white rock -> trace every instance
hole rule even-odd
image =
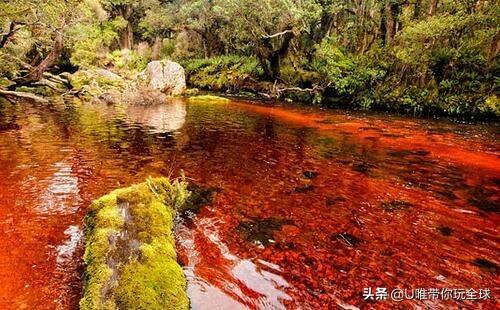
[[[186,88],[185,72],[182,66],[175,62],[166,60],[154,61],[150,62],[145,70],[139,75],[139,79],[145,81],[148,87],[154,90],[158,90],[169,95],[173,95],[174,96],[183,94],[185,92]]]

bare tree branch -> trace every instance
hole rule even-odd
[[[293,33],[293,31],[289,29],[287,30],[285,30],[281,32],[273,34],[274,35],[263,35],[262,38],[267,39],[269,39],[277,37],[284,35],[288,33]]]

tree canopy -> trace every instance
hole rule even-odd
[[[500,113],[497,96],[500,42],[500,6],[497,1],[471,0],[242,0],[118,0],[50,1],[16,0],[0,2],[0,73],[4,76],[25,83],[35,80],[46,70],[66,66],[80,67],[108,66],[116,50],[129,49],[137,57],[146,59],[133,62],[141,65],[151,59],[172,58],[194,68],[203,63],[200,59],[213,59],[214,70],[220,73],[222,63],[230,73],[237,67],[240,74],[264,81],[320,91],[320,95],[342,97],[358,107],[387,105],[415,112],[436,109],[451,113],[486,111]],[[244,60],[239,65],[231,64],[230,58]]]

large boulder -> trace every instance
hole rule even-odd
[[[139,79],[145,82],[149,89],[158,90],[168,95],[176,96],[184,93],[186,89],[186,83],[185,72],[182,66],[175,62],[167,60],[160,61],[153,61],[148,64],[146,69],[140,74]]]

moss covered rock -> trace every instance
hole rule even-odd
[[[86,92],[93,96],[98,96],[104,93],[114,91],[121,91],[125,88],[126,84],[122,77],[110,71],[103,69],[90,69],[86,70],[80,70],[71,75],[69,78],[70,83],[74,90],[81,92]]]
[[[185,202],[189,195],[186,182],[177,180],[173,182],[166,178],[159,178],[126,188],[116,190],[92,203],[86,219],[86,247],[84,261],[86,266],[83,297],[80,302],[80,310],[109,309],[189,309],[189,302],[186,292],[186,279],[176,259],[175,243],[172,231],[175,213]]]
[[[218,102],[225,103],[231,101],[228,99],[223,97],[212,95],[200,95],[198,96],[192,96],[188,98],[188,101],[197,102],[197,101],[210,102]]]

